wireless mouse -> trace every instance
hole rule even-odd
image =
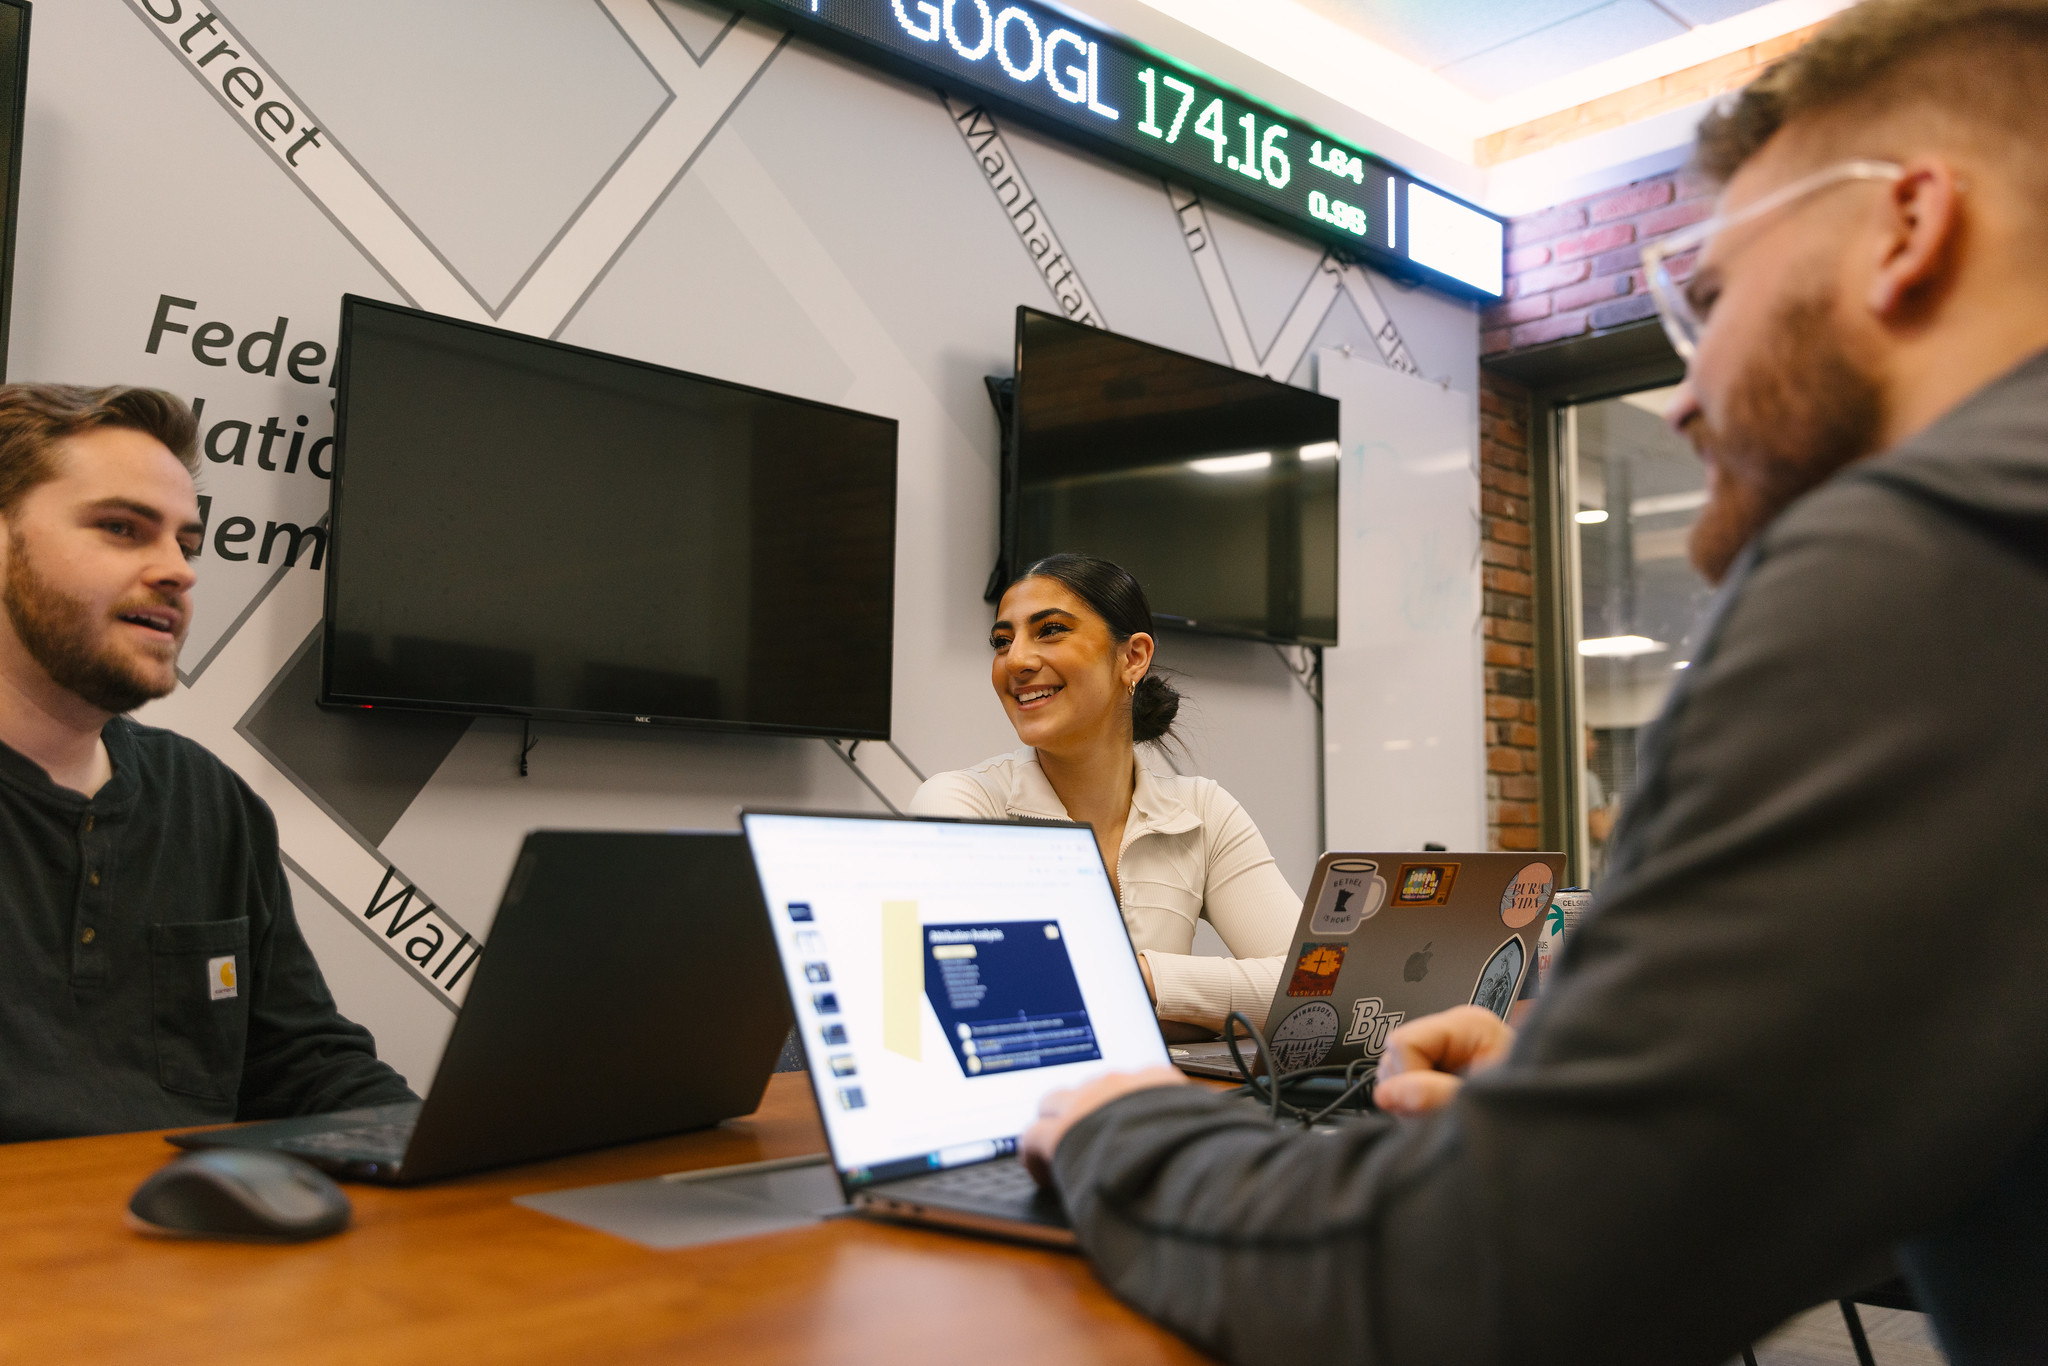
[[[250,1241],[298,1242],[327,1236],[346,1228],[351,1218],[351,1203],[332,1179],[306,1163],[281,1153],[252,1149],[211,1149],[183,1155],[152,1174],[136,1191],[127,1207],[134,1223],[144,1231],[175,1236]]]

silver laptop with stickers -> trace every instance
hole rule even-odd
[[[1329,853],[1319,859],[1264,1026],[1277,1068],[1284,1073],[1381,1057],[1390,1031],[1404,1021],[1462,1004],[1479,1004],[1506,1019],[1516,1000],[1534,992],[1538,952],[1564,865],[1564,855],[1537,853]],[[1173,1062],[1190,1074],[1237,1079],[1240,1074],[1224,1043],[1172,1045]],[[1252,1047],[1240,1041],[1240,1053],[1251,1063]]]

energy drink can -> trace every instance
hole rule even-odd
[[[1584,911],[1590,907],[1593,893],[1583,888],[1573,887],[1561,889],[1555,893],[1538,936],[1536,953],[1539,991],[1547,987],[1553,962],[1567,935],[1573,930]]]

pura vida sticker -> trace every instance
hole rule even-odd
[[[1537,862],[1528,864],[1518,872],[1503,894],[1500,906],[1501,919],[1509,929],[1521,929],[1549,907],[1554,881],[1550,866]]]

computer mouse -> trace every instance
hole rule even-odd
[[[299,1159],[267,1150],[222,1148],[186,1153],[155,1172],[135,1191],[127,1210],[142,1231],[175,1236],[251,1241],[297,1242],[328,1236],[348,1227],[351,1215],[350,1201],[328,1176]]]

